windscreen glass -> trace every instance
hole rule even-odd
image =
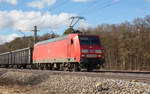
[[[100,45],[100,42],[98,37],[94,36],[81,36],[80,39],[80,44],[83,45]]]

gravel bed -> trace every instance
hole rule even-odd
[[[150,94],[150,84],[139,82],[132,81],[134,82],[132,82],[127,80],[111,79],[104,78],[98,77],[79,76],[73,75],[65,75],[57,74],[51,75],[53,74],[39,72],[39,73],[30,72],[16,71],[6,71],[8,72],[3,72],[0,77],[0,94],[146,94]],[[98,84],[99,82],[99,86]]]
[[[113,79],[105,79],[97,78],[82,76],[81,77],[77,76],[60,76],[54,75],[56,76],[51,76],[46,82],[39,85],[37,86],[40,88],[50,87],[55,89],[56,90],[64,91],[68,93],[69,94],[143,94],[150,94],[150,85],[145,83],[135,82],[126,81]],[[102,89],[99,91],[96,86],[97,83],[102,83]]]

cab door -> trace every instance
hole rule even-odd
[[[72,38],[70,40],[69,38],[68,45],[68,58],[71,58],[73,53],[72,52],[72,51],[74,47],[73,46],[74,42]]]

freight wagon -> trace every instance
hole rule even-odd
[[[21,68],[26,68],[27,65],[32,65],[32,48],[23,48],[25,49],[21,49],[8,52],[0,54],[0,66],[3,67],[9,67],[12,68],[10,67]]]

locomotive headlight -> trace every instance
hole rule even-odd
[[[98,55],[98,57],[101,57],[101,55]]]
[[[85,55],[83,54],[80,56],[85,57]]]
[[[94,52],[98,53],[102,53],[102,51],[101,50],[97,50]]]
[[[87,49],[83,49],[82,52],[83,53],[88,53],[88,50]]]

